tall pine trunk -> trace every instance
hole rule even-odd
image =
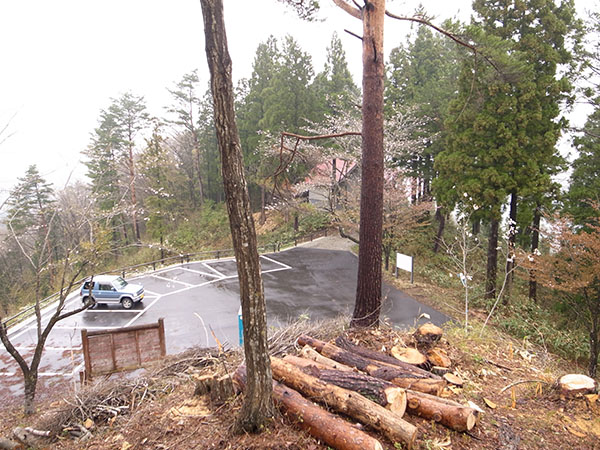
[[[362,11],[363,33],[363,76],[362,131],[362,179],[360,213],[360,241],[356,300],[351,325],[361,327],[378,326],[381,303],[383,201],[383,113],[384,67],[383,38],[385,7],[385,0],[372,0],[366,3]]]
[[[488,242],[487,259],[485,298],[488,299],[494,299],[496,296],[497,270],[498,241],[499,219],[495,217],[491,220]]]
[[[438,206],[435,213],[435,218],[438,222],[438,227],[435,239],[433,250],[434,253],[437,253],[442,242],[443,234],[445,227],[446,221],[445,212],[442,207]]]
[[[537,253],[539,246],[539,233],[541,218],[540,210],[540,206],[541,205],[537,204],[534,213],[532,225],[532,230],[531,252],[534,258],[536,258],[535,254]],[[535,302],[537,302],[537,286],[536,273],[535,268],[530,270],[529,276],[529,298]]]
[[[129,144],[128,153],[128,163],[129,175],[130,179],[129,182],[129,186],[131,201],[131,209],[132,207],[131,216],[135,241],[140,243],[141,239],[137,214],[137,199],[135,183],[135,171],[133,151],[133,146]]]
[[[211,88],[214,105],[214,117],[221,156],[223,181],[238,272],[243,319],[244,351],[248,377],[248,382],[244,401],[236,422],[236,431],[258,432],[264,430],[274,411],[272,396],[272,377],[267,338],[266,308],[254,224],[246,180],[243,167],[241,144],[235,118],[231,62],[227,45],[222,0],[201,0],[204,25],[206,54],[211,76]]]

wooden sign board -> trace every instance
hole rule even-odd
[[[164,327],[164,321],[162,317],[157,323],[152,324],[128,327],[111,330],[92,331],[82,330],[82,344],[85,366],[85,379],[89,381],[93,376],[102,375],[143,367],[145,363],[158,360],[167,355],[166,351]]]

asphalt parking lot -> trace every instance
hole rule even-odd
[[[90,331],[154,323],[164,317],[167,353],[173,354],[193,346],[210,347],[216,345],[215,338],[230,347],[238,345],[239,288],[235,260],[228,259],[185,263],[127,279],[144,285],[146,294],[143,302],[128,310],[122,309],[120,305],[101,305],[73,316],[57,324],[49,336],[40,367],[40,383],[47,388],[67,382],[76,383],[83,368],[83,359],[81,351],[81,329]],[[262,255],[261,262],[267,305],[268,325],[278,327],[299,318],[324,319],[352,313],[356,286],[357,258],[352,252],[314,248],[295,247],[278,253]],[[398,326],[412,326],[422,313],[427,313],[435,323],[444,323],[448,318],[395,289],[384,284],[382,315]],[[13,397],[22,391],[22,377],[19,368],[4,348],[0,345],[0,398]],[[20,351],[31,357],[37,337],[35,323],[30,322],[10,330],[10,338]],[[80,300],[77,295],[67,302],[67,309],[74,309]]]

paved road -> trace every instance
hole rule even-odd
[[[146,290],[145,300],[130,310],[124,310],[119,306],[102,305],[74,316],[59,323],[50,334],[40,370],[42,390],[69,383],[75,383],[83,366],[81,351],[81,329],[97,330],[153,323],[163,316],[165,323],[167,353],[172,354],[193,346],[215,346],[213,334],[223,343],[233,346],[238,345],[239,284],[234,260],[214,260],[201,262],[193,262],[171,267],[129,279],[143,284]],[[348,251],[298,247],[277,253],[260,256],[267,302],[268,325],[277,327],[306,315],[314,319],[334,318],[342,314],[350,315],[353,309],[356,281],[357,257]],[[392,323],[401,326],[413,326],[421,313],[428,313],[434,323],[444,323],[448,318],[388,285],[384,285],[382,317],[388,317]],[[2,347],[0,354],[0,398],[13,397],[21,392],[21,374],[15,363]],[[24,353],[31,356],[36,338],[34,323],[11,331],[11,338]],[[76,297],[69,301],[67,309],[76,307],[80,299]]]

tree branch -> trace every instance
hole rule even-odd
[[[355,132],[349,131],[350,132],[345,132],[330,134],[311,136],[307,136],[286,132],[282,132],[282,137],[291,137],[299,139],[308,141],[325,139],[329,138],[333,138],[349,136],[359,136],[363,133],[359,132]]]
[[[359,36],[359,35],[352,32],[347,29],[344,29],[344,31],[352,36],[357,38],[361,40],[361,41],[363,40],[362,36]]]
[[[423,18],[419,17],[411,17],[399,16],[386,10],[385,13],[387,16],[397,20],[415,22],[429,27],[444,35],[460,45],[470,49],[473,53],[481,55],[497,72],[501,73],[500,69],[497,66],[490,58],[480,52],[476,46],[465,41],[456,35],[433,24],[429,21]]]
[[[354,17],[360,20],[364,19],[363,18],[362,10],[357,7],[353,7],[345,1],[343,0],[333,0],[334,4],[336,5],[343,10]]]

